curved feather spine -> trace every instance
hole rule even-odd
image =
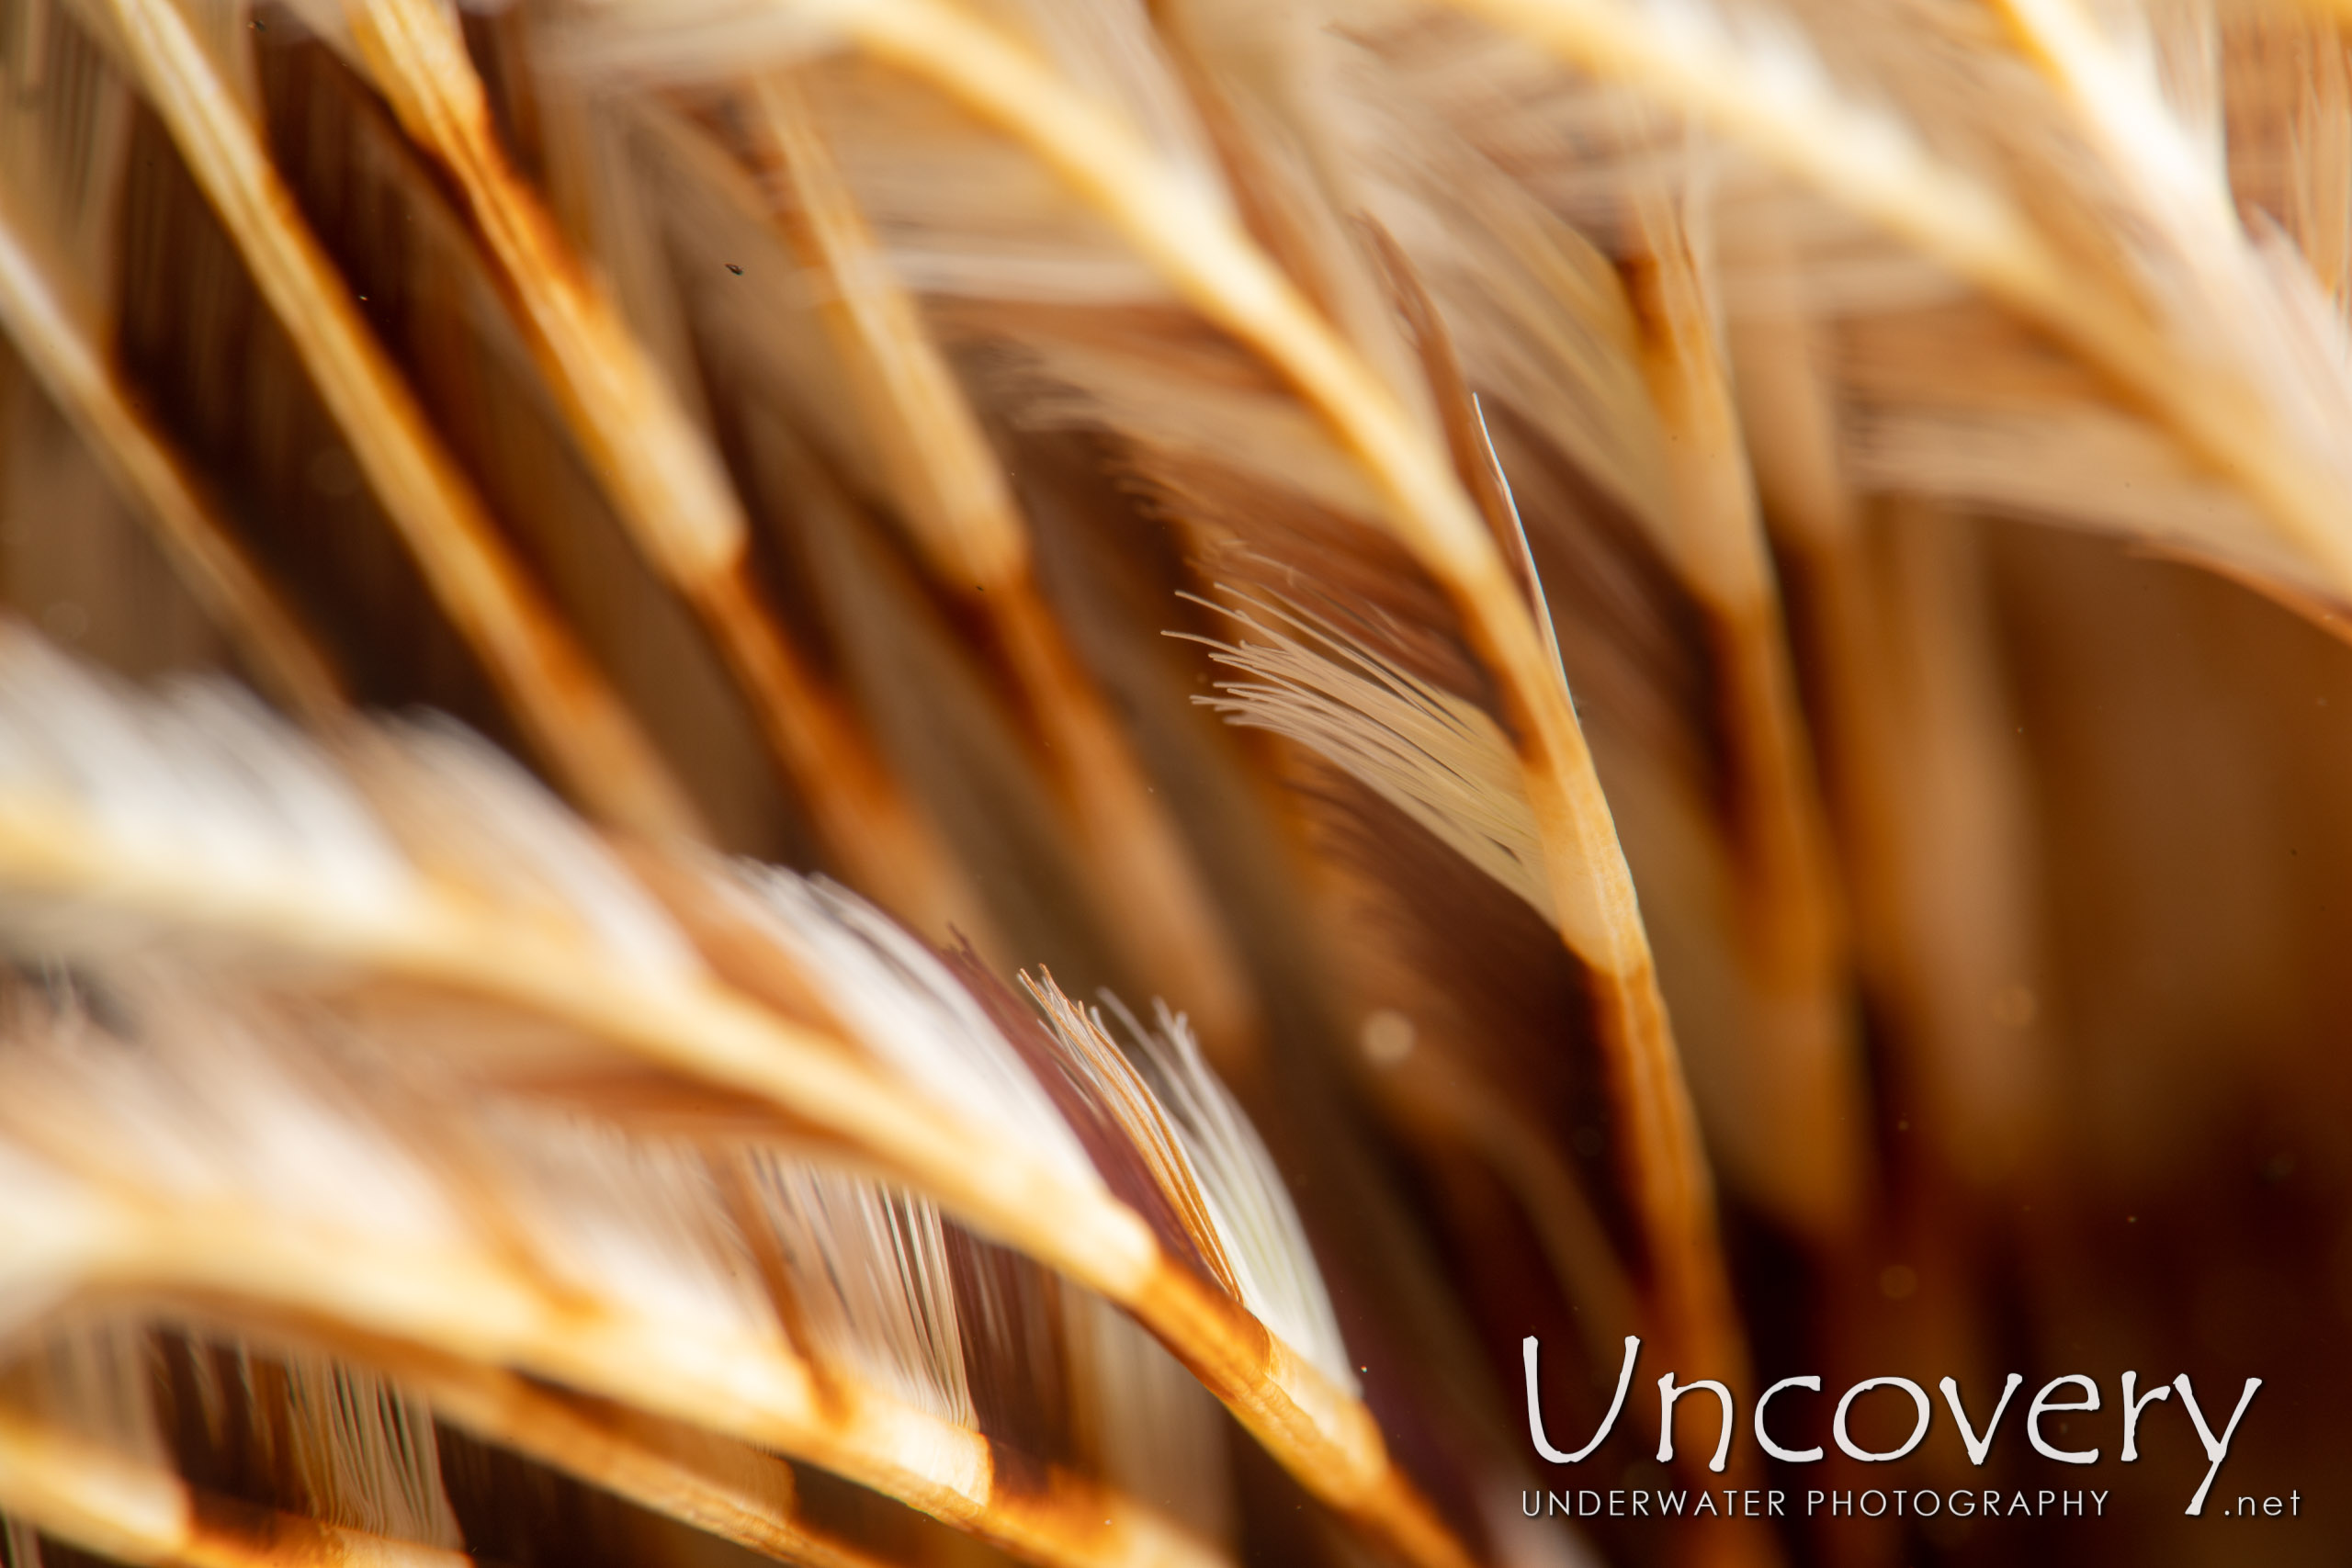
[[[1713,660],[1727,693],[1721,708],[1737,814],[1736,844],[1742,863],[1741,937],[1768,1004],[1757,1047],[1770,1055],[1768,1079],[1779,1094],[1764,1120],[1785,1130],[1770,1166],[1783,1185],[1780,1200],[1818,1237],[1849,1235],[1862,1213],[1869,1161],[1860,1053],[1847,1014],[1848,953],[1826,814],[1812,766],[1782,610],[1706,283],[1687,227],[1661,209],[1642,214],[1645,252],[1634,293],[1648,320],[1647,367],[1664,433],[1677,451],[1668,484],[1682,573],[1715,620]]]
[[[741,1486],[632,1429],[636,1423],[586,1401],[475,1363],[434,1356],[420,1347],[370,1342],[364,1347],[373,1362],[390,1365],[430,1403],[437,1417],[664,1516],[797,1568],[879,1568],[868,1555],[803,1523],[789,1507]]]
[[[54,1536],[121,1561],[175,1568],[304,1568],[322,1562],[367,1564],[371,1568],[469,1568],[476,1560],[466,1554],[213,1499],[156,1466],[141,1464],[13,1411],[0,1409],[0,1509]]]
[[[225,874],[219,842],[172,847],[105,807],[108,788],[152,788],[173,766],[165,756],[133,777],[87,778],[100,797],[63,798],[41,765],[0,783],[0,886],[22,917],[97,907],[127,922],[323,965],[329,973],[408,982],[489,999],[542,1022],[553,1021],[659,1067],[771,1105],[787,1122],[928,1193],[971,1224],[1125,1307],[1248,1425],[1339,1506],[1367,1518],[1419,1562],[1460,1564],[1468,1557],[1393,1468],[1369,1411],[1313,1363],[1167,1248],[1140,1214],[1029,1132],[989,1124],[888,1070],[892,998],[866,996],[880,1011],[826,1027],[789,1018],[705,968],[630,889],[590,928],[548,921],[546,909],[463,881],[479,849],[439,849],[433,867],[383,862],[400,852],[373,839],[320,864],[314,838],[290,855],[273,857],[241,840],[236,874]],[[77,716],[115,742],[141,729],[139,717],[86,683],[75,687],[19,642],[17,697],[30,754],[44,738],[71,749]],[[512,814],[468,825],[477,840],[564,840],[561,853],[596,860],[595,849],[568,819],[519,819]],[[648,877],[680,900],[742,900],[746,888],[648,849]],[[537,1310],[510,1286],[488,1280],[448,1331],[530,1321]],[[368,807],[347,794],[301,800],[302,829],[369,833]],[[755,958],[789,988],[800,963],[846,961],[844,946],[801,953],[752,932]],[[321,760],[255,716],[244,744],[257,766],[273,747],[288,773],[321,769]],[[653,1370],[678,1347],[635,1346],[628,1396],[669,1410]],[[203,1225],[144,1229],[126,1257],[177,1257]],[[860,919],[891,945],[866,961],[904,967],[922,951],[868,911]],[[483,781],[455,781],[427,806],[478,809]],[[17,1237],[27,1261],[55,1240],[34,1227]],[[576,866],[572,879],[608,883],[617,865]],[[303,1275],[293,1260],[272,1251],[259,1267]],[[312,772],[274,810],[324,783]],[[208,1255],[182,1260],[201,1288]],[[313,1261],[351,1248],[305,1244]],[[385,1301],[349,1303],[362,1322]],[[385,778],[397,776],[398,757],[382,756]],[[419,1310],[392,1289],[390,1307]],[[205,836],[182,816],[181,838]]]
[[[866,372],[854,378],[886,447],[901,454],[920,498],[909,516],[935,581],[955,592],[971,586],[1003,652],[1075,818],[1102,910],[1124,916],[1108,923],[1137,974],[1153,978],[1158,993],[1192,1011],[1216,1049],[1246,1061],[1262,1028],[1253,990],[1175,824],[1151,795],[1149,784],[1098,690],[1044,598],[1032,569],[1030,535],[967,401],[854,204],[810,111],[789,83],[772,77],[757,85],[754,110],[760,131],[791,182],[798,214],[784,225],[792,243],[834,288],[826,316],[851,363]]]
[[[1629,1152],[1629,1173],[1657,1289],[1660,1333],[1707,1364],[1735,1365],[1740,1342],[1716,1232],[1713,1190],[1623,852],[1559,671],[1508,567],[1444,454],[1215,200],[1189,182],[1163,176],[1153,153],[1123,126],[1068,89],[1017,45],[959,10],[930,0],[781,0],[782,4],[848,36],[861,50],[926,79],[1021,141],[1101,211],[1196,310],[1260,353],[1322,417],[1385,493],[1388,525],[1446,590],[1502,692],[1535,813],[1558,927],[1566,944],[1597,976],[1599,1032]]]
[[[1773,91],[1718,40],[1666,27],[1625,0],[1447,0],[1580,68],[1647,92],[1869,218],[2050,333],[2165,420],[2188,446],[2246,490],[2286,541],[2311,559],[2338,594],[2352,595],[2352,531],[2343,526],[2344,487],[2323,465],[2285,436],[2246,389],[2189,369],[2131,305],[2081,279],[2018,210],[1994,189],[1928,156],[1880,122],[1820,99]]]
[[[1074,1190],[1067,1179],[944,1112],[915,1105],[837,1039],[786,1019],[700,972],[658,979],[615,971],[601,956],[550,933],[530,931],[458,889],[426,886],[371,909],[322,902],[298,885],[231,889],[95,842],[89,826],[21,801],[0,802],[0,874],[18,897],[96,895],[124,913],[238,933],[268,947],[481,995],[568,1024],[675,1070],[751,1094],[830,1131],[969,1213],[986,1227],[1029,1250],[1092,1258],[1090,1270],[1112,1294],[1131,1294],[1151,1275],[1157,1249],[1138,1220],[1098,1190]]]
[[[989,923],[944,845],[907,797],[850,713],[795,649],[749,574],[749,524],[711,446],[507,159],[453,16],[431,0],[351,0],[344,11],[358,52],[404,128],[451,175],[565,413],[645,557],[698,612],[750,694],[768,741],[847,876],[937,938],[960,930],[987,946]]]
[[[746,1235],[716,1190],[740,1161],[787,1158],[753,1144],[730,1154],[627,1135],[529,1102],[472,1093],[407,1070],[396,1039],[353,1050],[356,1037],[244,993],[187,986],[131,964],[107,988],[125,1002],[128,1038],[82,1014],[12,1009],[0,1144],[0,1292],[62,1301],[68,1315],[127,1297],[137,1312],[220,1322],[295,1346],[264,1353],[304,1367],[356,1355],[412,1386],[390,1402],[412,1413],[424,1392],[481,1424],[775,1548],[805,1541],[788,1524],[790,1476],[745,1471],[701,1438],[699,1452],[735,1478],[684,1461],[697,1441],[683,1430],[651,1454],[641,1418],[585,1414],[571,1397],[529,1387],[503,1367],[810,1462],[1054,1568],[1221,1568],[1222,1555],[1120,1492],[1051,1463],[1016,1463],[978,1428],[958,1369],[926,1388],[886,1385],[858,1346],[794,1339],[786,1296],[767,1295],[742,1276]],[[297,1450],[295,1506],[330,1520],[454,1543],[458,1526],[410,1480],[440,1489],[430,1454],[386,1489],[345,1481],[335,1439],[288,1405]],[[874,1246],[851,1216],[796,1208],[788,1196],[756,1217],[761,1230],[792,1216],[815,1256],[791,1267],[787,1293],[825,1291],[831,1267],[878,1268],[880,1290],[936,1292],[946,1277]],[[130,1403],[32,1382],[30,1401],[134,1452],[161,1448]],[[343,1163],[305,1186],[282,1179],[317,1136],[339,1142]],[[416,1420],[407,1414],[393,1440],[413,1451]]]
[[[307,229],[232,91],[174,0],[76,0],[122,56],[231,234],[434,591],[568,788],[610,820],[665,840],[696,840],[702,833],[685,795],[640,730],[524,572],[359,313],[348,289]]]
[[[987,1439],[892,1400],[837,1383],[820,1403],[806,1366],[781,1346],[747,1340],[682,1354],[693,1334],[662,1323],[621,1323],[488,1261],[391,1251],[370,1237],[283,1223],[241,1225],[214,1207],[143,1213],[119,1197],[75,1266],[85,1287],[310,1322],[324,1316],[390,1348],[395,1361],[514,1365],[612,1399],[794,1455],[1003,1546],[1046,1568],[1220,1568],[1220,1557],[1128,1500],[1057,1471],[1040,1493],[997,1489]],[[601,1485],[619,1469],[624,1491],[775,1555],[813,1542],[678,1468],[541,1406],[530,1410],[469,1375],[425,1378],[424,1388],[451,1404],[454,1419],[523,1448],[596,1464]],[[112,1485],[86,1513],[93,1529],[130,1517],[151,1540],[165,1539],[173,1479],[152,1475],[141,1493]],[[165,1557],[198,1568],[243,1568],[277,1560],[211,1556]],[[0,1477],[11,1470],[10,1416],[0,1411]],[[429,1552],[417,1564],[465,1562],[457,1554]],[[0,1236],[17,1219],[0,1205]],[[0,1482],[0,1506],[21,1507]]]

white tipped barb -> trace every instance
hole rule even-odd
[[[1285,735],[1335,762],[1548,919],[1552,898],[1544,876],[1539,827],[1509,740],[1494,718],[1477,705],[1413,675],[1331,624],[1295,605],[1235,594],[1235,606],[1216,605],[1241,628],[1240,641],[1201,639],[1216,663],[1245,678],[1219,681],[1216,696],[1193,699],[1234,723]]]
[[[1229,1091],[1209,1066],[1184,1018],[1155,1002],[1153,1025],[1147,1027],[1114,997],[1102,998],[1129,1042],[1130,1059],[1180,1134],[1193,1178],[1200,1186],[1218,1247],[1244,1304],[1278,1335],[1306,1353],[1335,1385],[1352,1392],[1358,1387],[1352,1364],[1304,1225],[1264,1144]]]

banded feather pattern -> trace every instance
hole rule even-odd
[[[1815,1471],[1738,1417],[1769,1383],[2063,1378],[2082,1357],[2267,1380],[2231,1485],[2352,1453],[2344,884],[2352,662],[2352,10],[2292,0],[0,0],[0,1565],[987,1564],[1141,1568],[2208,1561],[2160,1497],[2212,1454],[2163,1407],[2096,1521],[1765,1513],[1713,1500],[1876,1484],[2039,1488],[2018,1438],[1856,1470],[1844,1404]],[[2241,1532],[2233,1561],[2340,1558],[2352,1530],[2316,1504],[2291,1541]],[[1722,1471],[1694,1402],[1645,1407],[1656,1377],[1730,1391]],[[1568,1432],[1607,1433],[1593,1469],[1555,1469]]]

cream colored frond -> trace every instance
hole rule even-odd
[[[1336,763],[1548,919],[1552,911],[1536,824],[1508,739],[1495,720],[1476,705],[1422,681],[1373,652],[1336,626],[1297,606],[1238,595],[1239,608],[1219,607],[1242,628],[1240,640],[1229,643],[1203,639],[1216,663],[1245,678],[1217,682],[1218,696],[1194,699],[1234,723],[1283,734]]]

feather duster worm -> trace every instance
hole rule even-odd
[[[0,0],[0,1563],[579,1562],[1477,1563],[2202,1561],[2173,1489],[2247,1529],[2233,1561],[2342,1555],[2311,1461],[2344,1454],[2341,888],[2352,419],[2352,98],[2342,8],[2278,0]]]

